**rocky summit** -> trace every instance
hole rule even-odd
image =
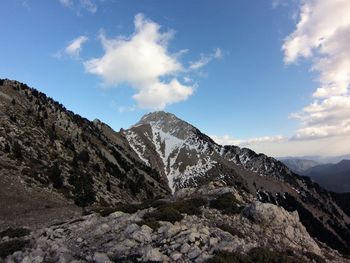
[[[139,122],[128,129],[117,132],[98,120],[90,121],[75,114],[41,92],[17,81],[0,79],[0,262],[286,262],[349,262],[350,230],[349,201],[325,190],[306,177],[297,175],[280,162],[263,154],[258,154],[246,148],[219,145],[197,128],[169,113],[155,112],[144,116]]]

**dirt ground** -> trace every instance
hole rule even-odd
[[[59,195],[50,191],[50,190],[37,187],[29,188],[21,178],[20,175],[16,175],[16,171],[7,169],[1,169],[4,167],[0,162],[0,231],[10,227],[27,227],[33,230],[67,220],[81,215],[82,209],[69,202]]]

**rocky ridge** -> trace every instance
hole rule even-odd
[[[254,259],[276,260],[276,262],[349,262],[338,253],[325,245],[312,239],[300,221],[297,212],[289,212],[275,205],[254,201],[252,196],[246,196],[242,199],[241,195],[236,189],[213,183],[208,186],[197,189],[186,189],[178,192],[178,196],[162,201],[169,205],[179,200],[187,200],[194,202],[192,198],[204,197],[209,204],[204,203],[198,212],[188,214],[184,213],[182,218],[171,220],[165,217],[159,221],[157,227],[149,224],[144,219],[148,214],[154,212],[157,208],[149,208],[127,213],[119,211],[110,211],[110,213],[92,214],[84,216],[73,221],[63,222],[33,233],[26,237],[27,245],[21,252],[17,252],[6,258],[6,262],[95,262],[100,263],[107,262],[212,262],[219,262],[220,256],[219,251],[225,251],[230,254],[229,262],[242,262],[233,260],[255,251]],[[241,212],[227,213],[223,210],[213,208],[210,201],[229,194],[240,198]],[[248,262],[273,262],[271,261],[244,261]],[[6,237],[2,240],[10,240]],[[288,252],[288,256],[282,254]]]
[[[257,196],[260,201],[279,205],[290,211],[298,210],[302,222],[313,236],[335,248],[344,252],[348,251],[350,243],[350,219],[336,200],[326,191],[313,182],[307,177],[300,176],[294,173],[280,161],[262,154],[258,154],[247,148],[242,148],[235,146],[222,146],[217,144],[210,138],[193,126],[170,113],[162,112],[155,112],[144,116],[138,123],[129,129],[123,131],[130,144],[145,164],[156,169],[162,176],[166,178],[173,193],[181,189],[191,187],[198,187],[212,181],[222,181],[227,185],[236,187]]]
[[[97,120],[91,122],[69,111],[62,105],[38,91],[16,81],[0,80],[0,169],[1,173],[0,206],[1,211],[0,216],[1,228],[17,225],[13,218],[22,219],[29,216],[23,212],[28,210],[34,218],[36,213],[49,214],[51,210],[58,208],[64,213],[64,208],[76,211],[75,205],[81,206],[98,205],[115,205],[120,202],[133,202],[166,196],[169,192],[167,185],[163,183],[158,172],[144,164],[133,151],[125,137],[115,132],[108,126]],[[27,225],[36,226],[46,222],[36,215],[38,222],[34,221]],[[32,198],[25,198],[28,194]]]
[[[0,210],[0,261],[11,262],[220,262],[274,262],[349,262],[334,249],[346,254],[350,244],[348,208],[346,199],[339,200],[306,177],[298,176],[277,160],[244,148],[219,145],[193,126],[168,113],[156,112],[144,116],[141,121],[129,129],[115,132],[107,125],[98,120],[91,122],[67,110],[62,105],[36,90],[16,81],[0,80],[0,168],[1,173]],[[80,217],[78,206],[84,207],[85,215]]]

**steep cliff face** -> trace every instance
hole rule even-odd
[[[145,165],[133,151],[125,137],[110,128],[98,120],[91,122],[65,109],[62,105],[34,89],[15,81],[1,80],[0,85],[0,146],[1,192],[1,212],[0,219],[10,224],[17,220],[11,220],[11,212],[15,206],[21,207],[17,212],[22,214],[26,211],[30,211],[37,210],[44,213],[49,213],[50,209],[44,207],[70,207],[75,211],[73,201],[77,206],[100,205],[114,205],[120,202],[130,202],[161,197],[168,194],[169,190],[165,184],[160,183],[160,176],[157,171]]]
[[[144,116],[137,124],[127,130],[123,131],[131,146],[146,165],[153,167],[166,179],[173,193],[187,187],[198,187],[212,181],[222,181],[231,186],[241,189],[255,195],[261,201],[280,205],[291,211],[298,210],[302,221],[312,236],[344,252],[348,250],[350,241],[349,217],[337,204],[328,192],[312,182],[309,178],[300,176],[292,172],[280,161],[262,154],[258,154],[249,149],[235,146],[222,146],[217,144],[211,139],[196,128],[172,114],[164,112],[155,112]]]

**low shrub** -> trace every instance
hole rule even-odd
[[[30,234],[30,230],[25,228],[11,228],[11,227],[1,232],[0,233],[0,238],[4,237],[15,238],[22,237],[26,236]]]
[[[305,256],[313,262],[318,263],[326,263],[326,261],[318,255],[311,252],[307,252],[303,255]]]
[[[306,263],[305,261],[300,258],[295,256],[291,256],[281,252],[276,251],[272,251],[266,248],[262,247],[255,247],[257,248],[253,248],[248,252],[248,256],[250,260],[250,261],[247,262],[268,263]]]
[[[232,252],[220,251],[216,252],[215,256],[207,261],[207,263],[307,263],[299,257],[295,256],[288,255],[285,253],[274,251],[270,251],[269,249],[261,247],[253,248],[245,255],[238,253]]]
[[[17,240],[12,240],[0,243],[0,258],[4,258],[14,253],[14,252],[22,250],[29,242],[26,240],[21,240],[15,239]]]
[[[153,230],[157,230],[160,226],[160,225],[159,221],[156,220],[152,218],[145,220],[143,220],[137,223],[139,226],[146,225],[153,229]]]
[[[145,214],[143,218],[147,221],[147,220],[156,221],[165,221],[169,222],[174,223],[177,221],[181,221],[183,219],[183,215],[177,210],[172,207],[168,206],[163,206],[165,207],[161,207],[154,211],[149,213]]]
[[[53,185],[54,188],[59,189],[63,187],[63,179],[61,175],[61,171],[58,163],[55,163],[53,166],[48,169],[48,176]]]
[[[94,212],[98,212],[101,216],[105,217],[117,211],[121,211],[125,213],[131,213],[129,214],[135,213],[139,210],[141,210],[146,209],[151,207],[156,208],[165,204],[165,202],[160,200],[148,200],[144,202],[139,204],[123,204],[121,203],[114,207],[105,207],[94,209]]]
[[[241,212],[243,208],[244,207],[241,207],[239,202],[232,193],[225,193],[215,199],[210,201],[209,206],[211,208],[217,209],[221,211],[222,213],[227,214],[237,214]]]
[[[167,205],[177,210],[181,213],[184,213],[190,215],[199,215],[202,213],[201,208],[203,206],[207,205],[207,200],[202,198],[194,198],[190,199],[177,201],[173,203],[170,203]]]
[[[218,225],[217,227],[224,231],[229,233],[234,236],[236,236],[240,238],[243,238],[244,236],[240,231],[226,224],[220,224],[222,225]]]

